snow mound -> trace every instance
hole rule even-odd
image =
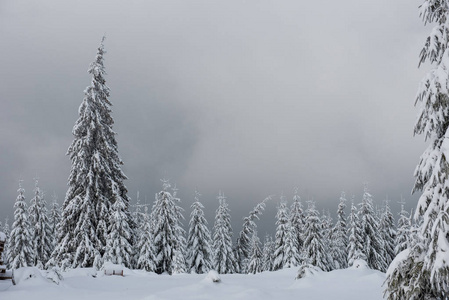
[[[41,273],[39,269],[32,267],[23,267],[14,270],[14,277],[15,283],[16,285],[25,283],[26,282],[32,282],[38,285],[40,285],[43,283],[47,283],[49,282]]]
[[[59,268],[55,267],[53,267],[53,268],[47,271],[46,272],[45,277],[50,280],[54,283],[58,285],[59,285],[60,282],[64,280],[64,278]]]
[[[93,268],[76,268],[74,269],[68,269],[64,272],[64,276],[65,278],[74,277],[97,277],[97,271]]]
[[[354,260],[353,265],[349,268],[354,269],[371,269],[368,266],[367,262],[366,261],[361,259],[356,259],[358,260]]]
[[[217,283],[221,282],[221,279],[219,275],[215,270],[210,270],[206,276],[203,281],[206,282],[210,282]]]
[[[102,271],[103,269],[105,275],[119,275],[123,276],[124,274],[124,266],[123,266],[119,264],[115,264],[111,262],[105,262],[102,268]]]
[[[320,268],[309,264],[304,264],[300,266],[297,273],[296,279],[302,279],[300,278],[310,277],[322,272],[323,272]]]

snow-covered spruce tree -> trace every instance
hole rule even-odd
[[[348,264],[347,262],[348,256],[347,248],[348,246],[348,241],[346,217],[345,213],[346,203],[346,199],[345,192],[342,192],[341,194],[337,211],[337,220],[335,225],[332,229],[331,236],[331,255],[333,259],[334,263],[336,269],[340,269],[347,268]]]
[[[140,203],[140,194],[141,193],[137,192],[137,197],[134,211],[132,215],[133,217],[134,222],[136,226],[136,235],[139,236],[140,236],[140,228],[142,228],[143,221],[145,217],[145,213],[141,211],[144,206]]]
[[[8,249],[10,236],[10,232],[9,221],[8,217],[6,217],[5,222],[2,229],[6,236],[6,243],[5,241],[3,256],[4,262],[7,268],[10,269],[8,257]]]
[[[156,268],[155,260],[156,261],[152,235],[152,228],[150,220],[150,217],[148,213],[148,209],[149,208],[145,207],[144,219],[143,219],[140,230],[139,229],[140,235],[139,240],[137,244],[138,253],[137,264],[137,268],[145,270],[149,272],[155,272]]]
[[[401,210],[399,213],[399,218],[397,224],[397,232],[395,244],[395,256],[407,248],[410,239],[409,239],[411,227],[411,222],[409,213],[404,209],[405,202],[402,198],[400,203],[401,205]]]
[[[251,253],[248,262],[247,269],[247,273],[252,274],[254,274],[262,272],[263,270],[262,252],[260,248],[260,241],[257,235],[257,234],[256,230],[253,234],[252,240]]]
[[[379,231],[384,244],[384,258],[386,262],[386,266],[389,266],[395,256],[395,252],[396,234],[395,223],[393,215],[391,212],[388,198],[385,202],[385,209],[382,214],[379,226]],[[381,271],[386,271],[386,267],[385,269]]]
[[[255,206],[254,208],[244,220],[242,228],[236,241],[236,245],[234,251],[236,253],[237,267],[236,272],[245,273],[247,268],[247,263],[249,258],[251,254],[252,242],[252,238],[257,228],[256,220],[259,220],[259,217],[263,212],[266,206],[266,202],[271,199],[271,195]]]
[[[124,182],[127,178],[120,168],[123,163],[118,154],[118,147],[112,127],[114,122],[111,114],[110,89],[105,83],[104,53],[103,38],[97,52],[95,60],[89,67],[88,72],[92,77],[91,85],[85,89],[85,96],[79,108],[79,117],[74,126],[73,131],[74,139],[67,153],[70,157],[72,166],[68,182],[68,188],[63,205],[63,213],[57,247],[52,254],[51,264],[57,264],[66,267],[89,267],[93,265],[94,259],[100,257],[104,254],[111,220],[112,205],[120,198],[124,206],[123,210],[132,230],[136,229],[129,214],[129,200]],[[128,243],[134,243],[131,238]]]
[[[276,219],[277,219],[276,223],[277,227],[275,235],[275,244],[274,261],[273,270],[276,271],[284,268],[286,251],[286,246],[292,244],[286,240],[292,237],[290,233],[290,224],[288,218],[289,214],[286,201],[284,196],[281,196],[280,202],[277,209]]]
[[[271,236],[270,235],[266,235],[262,252],[262,270],[265,271],[271,271],[273,270],[274,258],[275,244]]]
[[[216,212],[215,221],[213,231],[213,252],[214,250],[213,268],[220,274],[231,274],[236,272],[235,267],[235,259],[232,244],[232,232],[230,211],[226,202],[226,198],[222,192],[220,191],[218,196],[219,206]]]
[[[185,256],[181,250],[175,250],[174,253],[174,259],[172,265],[172,274],[180,274],[185,273],[187,272],[186,267],[186,263]]]
[[[299,265],[301,259],[301,255],[299,251],[298,253],[298,248],[296,243],[296,238],[295,233],[292,229],[290,222],[288,224],[289,229],[285,240],[285,245],[284,249],[285,253],[284,258],[284,262],[283,266],[284,268],[288,268],[295,267]]]
[[[353,199],[351,206],[351,212],[349,217],[348,240],[347,253],[348,266],[352,266],[355,260],[360,260],[358,259],[366,260],[366,256],[364,254],[363,249],[363,245],[364,241],[363,241],[358,213],[357,208],[354,204]]]
[[[211,235],[208,226],[207,220],[205,219],[203,210],[204,208],[200,201],[200,193],[195,190],[194,202],[191,206],[192,210],[189,225],[189,229],[187,243],[187,262],[188,266],[187,268],[188,272],[192,272],[200,274],[208,272],[212,267],[211,239]]]
[[[25,191],[21,186],[21,181],[19,184],[18,194],[14,206],[15,209],[14,214],[14,220],[9,240],[7,257],[9,268],[16,269],[22,267],[32,266],[33,264],[34,250],[32,245],[30,229],[30,224],[28,219],[27,208],[24,195]]]
[[[52,204],[51,209],[48,216],[50,231],[50,238],[52,247],[52,251],[55,249],[57,240],[58,231],[58,227],[61,220],[61,210],[58,203],[56,194],[54,193],[52,197]]]
[[[184,218],[183,214],[185,210],[181,207],[175,204],[175,209],[178,216],[178,223],[176,227],[176,234],[178,241],[179,246],[175,255],[175,259],[174,272],[178,274],[187,272],[186,249],[187,245],[186,238],[186,233],[181,222]],[[175,185],[172,189],[172,193],[175,203],[179,203],[181,200],[177,196],[178,189]]]
[[[298,194],[298,188],[295,188],[294,191],[293,202],[290,208],[290,214],[289,218],[291,226],[291,230],[293,237],[293,241],[298,253],[301,253],[303,245],[303,236],[304,220],[305,216],[304,215],[303,208],[300,197]]]
[[[31,238],[34,255],[32,259],[33,261],[33,265],[41,269],[43,269],[49,258],[53,247],[51,236],[51,229],[47,214],[46,202],[44,198],[43,193],[39,187],[38,181],[36,178],[35,182],[34,197],[30,201],[30,206],[28,210],[29,216]]]
[[[6,217],[5,222],[3,227],[3,231],[5,234],[7,238],[7,241],[10,237],[10,230],[9,219],[10,218]]]
[[[366,258],[367,263],[370,268],[382,271],[385,271],[387,267],[386,261],[384,255],[384,243],[381,235],[378,229],[379,227],[379,221],[376,217],[373,205],[372,195],[370,194],[366,185],[365,184],[362,202],[359,204],[360,208],[358,212],[360,230],[363,243],[363,248],[362,250]]]
[[[386,296],[390,299],[447,299],[449,295],[449,199],[449,171],[449,73],[449,4],[447,0],[424,0],[420,8],[420,14],[425,24],[430,23],[435,24],[420,54],[420,64],[427,61],[434,66],[421,82],[417,95],[415,104],[419,104],[418,118],[414,130],[414,134],[422,134],[430,144],[421,157],[415,172],[416,181],[412,192],[422,191],[415,214],[415,219],[421,219],[421,223],[416,240],[416,244],[401,252],[387,272],[387,281]]]
[[[322,231],[323,240],[322,242],[329,256],[329,266],[328,264],[329,271],[334,269],[336,267],[335,266],[332,255],[333,250],[332,248],[333,236],[332,238],[333,221],[330,215],[330,212],[328,211],[323,210],[320,218]]]
[[[183,254],[183,243],[182,236],[184,232],[182,228],[181,221],[183,219],[182,210],[175,202],[179,202],[179,199],[174,197],[168,190],[171,186],[167,179],[162,180],[163,186],[163,190],[155,195],[155,201],[152,210],[151,217],[154,221],[153,236],[153,241],[155,250],[156,266],[156,273],[160,274],[166,272],[170,274],[174,272],[174,268],[175,253],[177,256],[178,262]]]
[[[323,242],[324,240],[322,225],[319,215],[319,212],[316,210],[314,201],[310,200],[308,203],[308,208],[306,211],[306,215],[304,231],[304,242],[303,253],[302,253],[304,261],[311,265],[319,268],[324,271],[330,271],[332,268],[332,263],[331,258]]]
[[[110,218],[110,225],[108,229],[108,233],[106,246],[106,250],[104,256],[104,261],[109,261],[115,264],[120,264],[131,269],[132,265],[133,248],[130,243],[131,237],[133,233],[128,222],[129,219],[126,213],[126,205],[122,197],[117,197],[111,207]],[[118,186],[113,186],[112,190],[118,189]],[[114,195],[119,195],[119,191],[115,191]]]

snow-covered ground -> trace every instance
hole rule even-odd
[[[30,279],[20,278],[17,285],[13,286],[11,281],[0,281],[0,300],[7,300],[27,299],[42,300],[62,299],[69,300],[90,299],[127,300],[140,299],[144,300],[167,299],[246,299],[255,299],[259,300],[272,299],[309,299],[339,299],[350,300],[354,299],[375,300],[382,300],[382,286],[385,276],[382,272],[362,268],[356,269],[349,269],[324,272],[298,280],[294,280],[298,268],[280,270],[276,272],[265,272],[254,275],[220,275],[221,283],[214,283],[206,274],[196,275],[188,274],[170,275],[158,275],[141,271],[125,270],[125,276],[104,276],[99,273],[95,279],[92,275],[96,273],[91,269],[79,269],[64,273],[64,280],[57,285],[42,277],[37,276]]]

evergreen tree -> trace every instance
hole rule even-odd
[[[144,207],[140,202],[140,194],[141,193],[137,192],[137,197],[136,202],[135,209],[133,213],[133,219],[137,229],[136,232],[137,235],[140,236],[140,230],[142,227],[143,222],[145,217],[145,213],[142,212],[142,207]]]
[[[57,197],[55,193],[54,193],[52,198],[53,198],[51,210],[50,210],[48,218],[49,222],[50,233],[51,247],[52,251],[55,249],[57,240],[58,230],[59,223],[61,222],[61,210],[57,201]]]
[[[137,260],[137,268],[145,270],[149,272],[155,272],[156,268],[155,260],[156,261],[154,245],[153,244],[152,232],[151,223],[149,215],[147,211],[147,207],[145,207],[144,219],[143,219],[140,230],[139,229],[140,235],[139,240],[137,246],[139,256]]]
[[[293,237],[293,241],[297,251],[297,253],[301,253],[303,245],[303,238],[304,218],[305,218],[301,201],[300,197],[298,194],[298,188],[294,188],[294,193],[293,202],[290,208],[290,218],[291,230]]]
[[[9,240],[10,236],[10,232],[9,219],[10,218],[6,217],[5,222],[3,227],[3,231],[7,237],[7,240]]]
[[[275,244],[272,239],[271,235],[266,235],[264,243],[264,245],[262,253],[262,267],[263,271],[271,271],[273,270],[274,258]]]
[[[259,216],[262,215],[266,205],[266,202],[271,199],[271,195],[270,197],[265,198],[262,202],[257,204],[247,217],[245,216],[243,225],[236,242],[236,246],[234,250],[237,262],[236,272],[240,272],[244,273],[247,268],[247,263],[249,258],[251,254],[252,244],[252,238],[257,228],[256,220],[259,220]]]
[[[284,268],[285,261],[286,255],[286,247],[291,243],[287,240],[292,237],[289,233],[290,231],[290,226],[288,218],[289,213],[288,212],[287,204],[284,196],[281,196],[281,200],[278,208],[276,216],[277,220],[276,223],[277,227],[275,237],[275,244],[274,261],[273,270],[275,271]]]
[[[79,117],[74,126],[73,131],[74,139],[67,153],[71,160],[72,166],[68,182],[68,188],[63,206],[63,214],[57,246],[49,264],[57,264],[66,267],[91,267],[96,259],[104,254],[111,221],[112,206],[117,201],[121,201],[124,206],[123,210],[129,223],[134,231],[135,226],[130,218],[129,209],[129,200],[124,182],[127,178],[120,168],[123,163],[118,154],[118,147],[112,127],[114,122],[111,113],[111,103],[108,98],[110,94],[109,87],[105,84],[104,51],[103,38],[97,52],[95,60],[88,69],[88,73],[92,75],[91,85],[85,89],[85,96],[79,110]]]
[[[296,232],[292,229],[290,221],[288,224],[288,229],[285,241],[284,251],[285,251],[284,259],[283,268],[287,268],[294,267],[298,266],[300,261],[300,254],[298,251],[297,243],[296,242]]]
[[[172,274],[179,274],[186,273],[186,264],[185,257],[182,251],[180,250],[175,250],[174,253],[174,260],[172,266]]]
[[[394,218],[389,206],[389,202],[388,198],[385,202],[385,210],[382,215],[379,226],[379,231],[381,235],[384,245],[384,258],[386,262],[386,266],[390,265],[393,260],[395,256],[395,250],[396,234],[395,223]],[[386,271],[386,267],[385,269],[381,271]]]
[[[399,214],[399,216],[397,228],[397,232],[395,244],[395,256],[399,254],[401,252],[406,249],[409,243],[409,239],[411,227],[411,222],[409,214],[406,210],[405,212],[404,205],[405,203],[401,198],[401,202],[399,202],[401,205],[401,210]]]
[[[384,244],[378,229],[379,225],[378,219],[376,218],[373,206],[372,196],[369,192],[367,186],[365,185],[362,203],[359,204],[360,207],[359,212],[359,222],[361,231],[361,235],[363,243],[363,252],[366,257],[367,264],[371,268],[382,271],[385,271],[387,266],[384,256]]]
[[[354,204],[353,199],[351,206],[351,211],[349,219],[349,227],[348,236],[349,234],[347,250],[348,256],[347,258],[348,262],[348,266],[352,266],[355,260],[360,260],[358,259],[366,260],[366,256],[364,255],[363,248],[363,240],[357,208]]]
[[[194,202],[191,206],[192,210],[189,225],[189,230],[187,242],[188,256],[187,254],[188,271],[200,274],[208,272],[212,267],[211,240],[210,232],[207,226],[208,224],[203,212],[204,206],[201,204],[199,199],[201,195],[198,191],[195,191]]]
[[[232,232],[230,211],[226,202],[226,198],[222,192],[220,191],[218,196],[219,206],[216,212],[213,234],[213,247],[214,253],[213,268],[220,274],[230,274],[235,273],[235,259],[232,247]]]
[[[25,191],[21,186],[19,182],[18,196],[16,199],[14,206],[15,210],[14,215],[14,221],[10,235],[8,246],[7,258],[9,267],[15,269],[22,267],[32,266],[33,264],[32,258],[34,257],[33,252],[30,229],[30,224],[28,218],[26,204],[24,195]]]
[[[262,252],[260,248],[260,241],[258,237],[257,236],[257,232],[254,232],[252,239],[251,255],[250,256],[248,263],[247,269],[247,273],[252,274],[254,274],[262,272],[263,270]]]
[[[154,221],[153,237],[154,238],[156,273],[160,274],[164,272],[171,274],[175,271],[174,266],[175,258],[177,258],[179,262],[183,253],[183,243],[182,236],[184,233],[180,223],[183,218],[182,213],[182,209],[174,202],[179,202],[180,200],[172,195],[168,190],[171,186],[168,180],[163,179],[163,190],[156,194],[151,216]],[[178,264],[176,272],[180,267]]]
[[[421,157],[414,174],[416,178],[413,192],[422,191],[415,214],[415,219],[421,219],[421,224],[416,236],[415,244],[407,249],[398,259],[387,275],[387,285],[386,294],[389,299],[447,299],[449,295],[449,219],[448,215],[449,207],[448,193],[449,187],[448,173],[449,125],[449,111],[448,107],[449,93],[448,87],[449,77],[448,71],[449,65],[449,3],[445,0],[424,0],[420,8],[420,15],[425,23],[435,23],[420,54],[420,64],[427,61],[434,66],[421,82],[417,95],[415,104],[419,103],[419,110],[418,117],[414,130],[414,134],[422,134],[430,144]]]
[[[128,222],[129,219],[126,213],[126,205],[122,197],[117,197],[112,205],[110,215],[111,216],[110,225],[108,231],[109,233],[107,237],[106,251],[104,255],[104,261],[110,261],[115,264],[121,264],[131,269],[133,250],[130,243],[132,234],[131,228]],[[119,195],[119,191],[115,191],[114,195]],[[113,190],[118,188],[118,186],[113,186]]]
[[[332,247],[333,238],[332,235],[333,222],[331,217],[329,211],[322,210],[322,214],[320,220],[321,220],[321,224],[323,240],[322,242],[326,251],[327,254],[328,252],[329,259],[328,257],[329,262],[328,269],[329,271],[334,269],[335,267],[332,255],[333,250]]]
[[[184,209],[177,205],[175,205],[175,210],[178,217],[178,222],[176,226],[176,236],[178,240],[178,244],[179,246],[175,255],[175,264],[173,272],[178,274],[187,272],[187,263],[186,258],[187,252],[186,248],[187,246],[186,237],[186,233],[181,222],[184,218],[183,213],[184,213]],[[177,196],[178,189],[175,185],[172,189],[174,202],[178,204],[181,200]]]
[[[347,248],[348,244],[347,226],[345,212],[346,205],[346,201],[345,192],[341,192],[340,200],[337,211],[337,221],[331,232],[331,255],[333,259],[336,268],[338,269],[347,268],[348,264],[347,262],[348,256]]]
[[[304,261],[313,266],[318,267],[324,271],[328,271],[332,269],[332,265],[331,258],[328,253],[323,242],[324,238],[323,236],[322,225],[319,216],[319,212],[316,210],[314,201],[308,201],[308,208],[306,212],[306,217],[304,231],[304,237],[303,257]]]
[[[147,206],[141,204],[140,201],[140,194],[141,193],[137,192],[137,196],[136,203],[134,206],[134,210],[132,214],[132,219],[135,226],[135,229],[133,234],[136,237],[133,249],[132,266],[133,266],[137,267],[140,254],[140,249],[138,245],[140,240],[141,235],[141,231],[143,227],[144,217],[145,219],[145,213],[142,212],[142,208],[146,207]]]
[[[33,253],[32,264],[38,268],[43,269],[50,256],[52,249],[51,231],[47,213],[46,202],[42,192],[38,184],[38,180],[35,180],[34,196],[30,202],[30,206],[28,210],[29,214],[30,228],[32,246],[34,250]]]

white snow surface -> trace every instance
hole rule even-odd
[[[222,274],[220,283],[214,283],[210,280],[205,280],[206,274],[180,274],[175,276],[161,275],[140,271],[125,269],[124,277],[118,276],[103,276],[99,273],[94,277],[96,272],[91,269],[78,269],[63,273],[64,280],[58,285],[38,276],[21,281],[14,287],[10,280],[0,282],[0,299],[5,300],[31,299],[38,300],[64,299],[69,300],[89,299],[128,300],[185,299],[243,299],[247,300],[254,299],[260,300],[277,299],[305,299],[312,300],[316,299],[375,300],[381,300],[383,293],[382,285],[385,279],[385,273],[361,267],[327,272],[320,272],[299,280],[295,280],[297,268],[284,269],[276,272],[264,272],[253,275],[233,274]]]

